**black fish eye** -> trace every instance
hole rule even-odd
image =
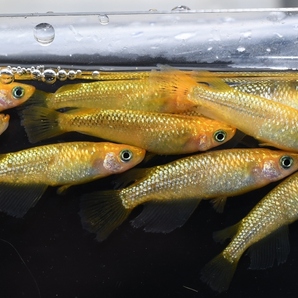
[[[280,164],[284,169],[288,169],[292,166],[293,162],[293,158],[289,156],[282,156],[280,160]]]
[[[127,162],[131,160],[133,156],[133,154],[130,150],[126,149],[124,151],[123,149],[120,153],[120,157],[123,162]]]
[[[214,138],[217,142],[221,142],[225,141],[227,134],[224,130],[219,130],[214,133]]]
[[[19,99],[23,97],[25,93],[25,92],[24,88],[20,87],[21,86],[17,86],[13,88],[12,93],[13,97],[17,99]]]

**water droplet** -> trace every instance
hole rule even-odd
[[[237,49],[237,51],[242,53],[243,52],[246,50],[245,47],[241,46],[240,45]]]
[[[251,31],[246,31],[248,32],[245,32],[242,34],[244,38],[250,39],[252,34]]]
[[[68,77],[70,80],[74,80],[76,77],[76,72],[74,70],[70,70],[68,73]]]
[[[55,37],[55,31],[52,25],[51,25],[47,23],[41,23],[37,25],[36,25],[34,29],[34,37],[42,46],[46,46],[50,45],[53,41]]]
[[[42,81],[48,83],[48,84],[52,84],[56,82],[56,72],[54,70],[50,69],[46,69],[42,74],[41,77]]]
[[[100,76],[100,72],[98,71],[93,71],[92,76],[92,78],[96,79],[97,78]]]
[[[0,74],[0,82],[6,84],[8,84],[14,81],[14,75],[12,71],[12,70],[5,68],[3,69],[1,69]]]
[[[68,76],[66,71],[64,70],[59,70],[57,74],[57,78],[61,81],[65,81],[66,80]]]
[[[33,69],[35,70],[31,70],[31,78],[34,80],[40,80],[41,78],[41,72],[37,69]]]
[[[106,15],[100,15],[98,16],[100,24],[105,25],[107,25],[109,22],[109,17]]]
[[[281,21],[287,17],[287,14],[285,12],[279,11],[281,12],[277,11],[273,11],[275,12],[270,12],[268,17],[267,18],[268,20],[273,22],[277,22]]]
[[[174,11],[187,11],[192,10],[188,7],[183,5],[180,5],[175,7],[171,10]]]

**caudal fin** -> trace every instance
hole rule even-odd
[[[233,262],[234,263],[229,262],[226,258],[225,259],[222,253],[221,253],[212,260],[202,269],[201,274],[201,280],[209,285],[214,291],[221,292],[227,291],[237,266],[237,261]]]
[[[131,212],[131,209],[127,209],[123,206],[122,201],[119,195],[121,191],[115,190],[113,191],[94,192],[90,194],[87,194],[82,197],[80,206],[81,208],[80,212],[81,220],[83,227],[87,230],[92,233],[96,233],[96,239],[101,242],[106,239],[114,229],[121,225]]]
[[[54,110],[43,107],[30,107],[22,111],[21,115],[22,119],[21,123],[24,127],[30,142],[33,143],[62,134],[64,132],[60,129],[58,118],[62,114]]]

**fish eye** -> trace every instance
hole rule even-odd
[[[288,169],[292,166],[293,162],[293,158],[289,156],[282,156],[280,160],[280,164],[284,169]]]
[[[17,99],[19,99],[23,97],[25,93],[25,92],[24,88],[20,87],[21,86],[17,86],[13,88],[12,93],[13,97]]]
[[[219,130],[214,133],[214,138],[217,142],[221,142],[225,141],[227,134],[224,130]]]
[[[133,154],[130,150],[126,149],[124,151],[123,149],[120,153],[120,157],[123,162],[127,162],[131,160],[133,156]]]

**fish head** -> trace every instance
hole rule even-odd
[[[298,153],[294,153],[283,151],[279,151],[267,150],[269,151],[264,151],[263,158],[259,159],[257,163],[253,168],[253,175],[256,181],[261,180],[269,182],[277,181],[283,178],[288,176],[294,172],[298,170]]]
[[[218,126],[211,129],[208,133],[204,133],[198,136],[197,141],[196,139],[198,151],[205,151],[223,144],[230,140],[235,134],[236,133],[236,129],[227,125],[223,124],[222,126]]]
[[[13,82],[9,84],[0,84],[0,111],[15,107],[23,103],[29,99],[33,94],[35,91],[35,87],[27,84],[23,84],[18,82]]]
[[[132,146],[120,144],[107,143],[104,150],[103,155],[100,154],[93,162],[93,168],[97,169],[101,173],[112,174],[121,173],[137,165],[144,159],[146,151],[144,149]]]

